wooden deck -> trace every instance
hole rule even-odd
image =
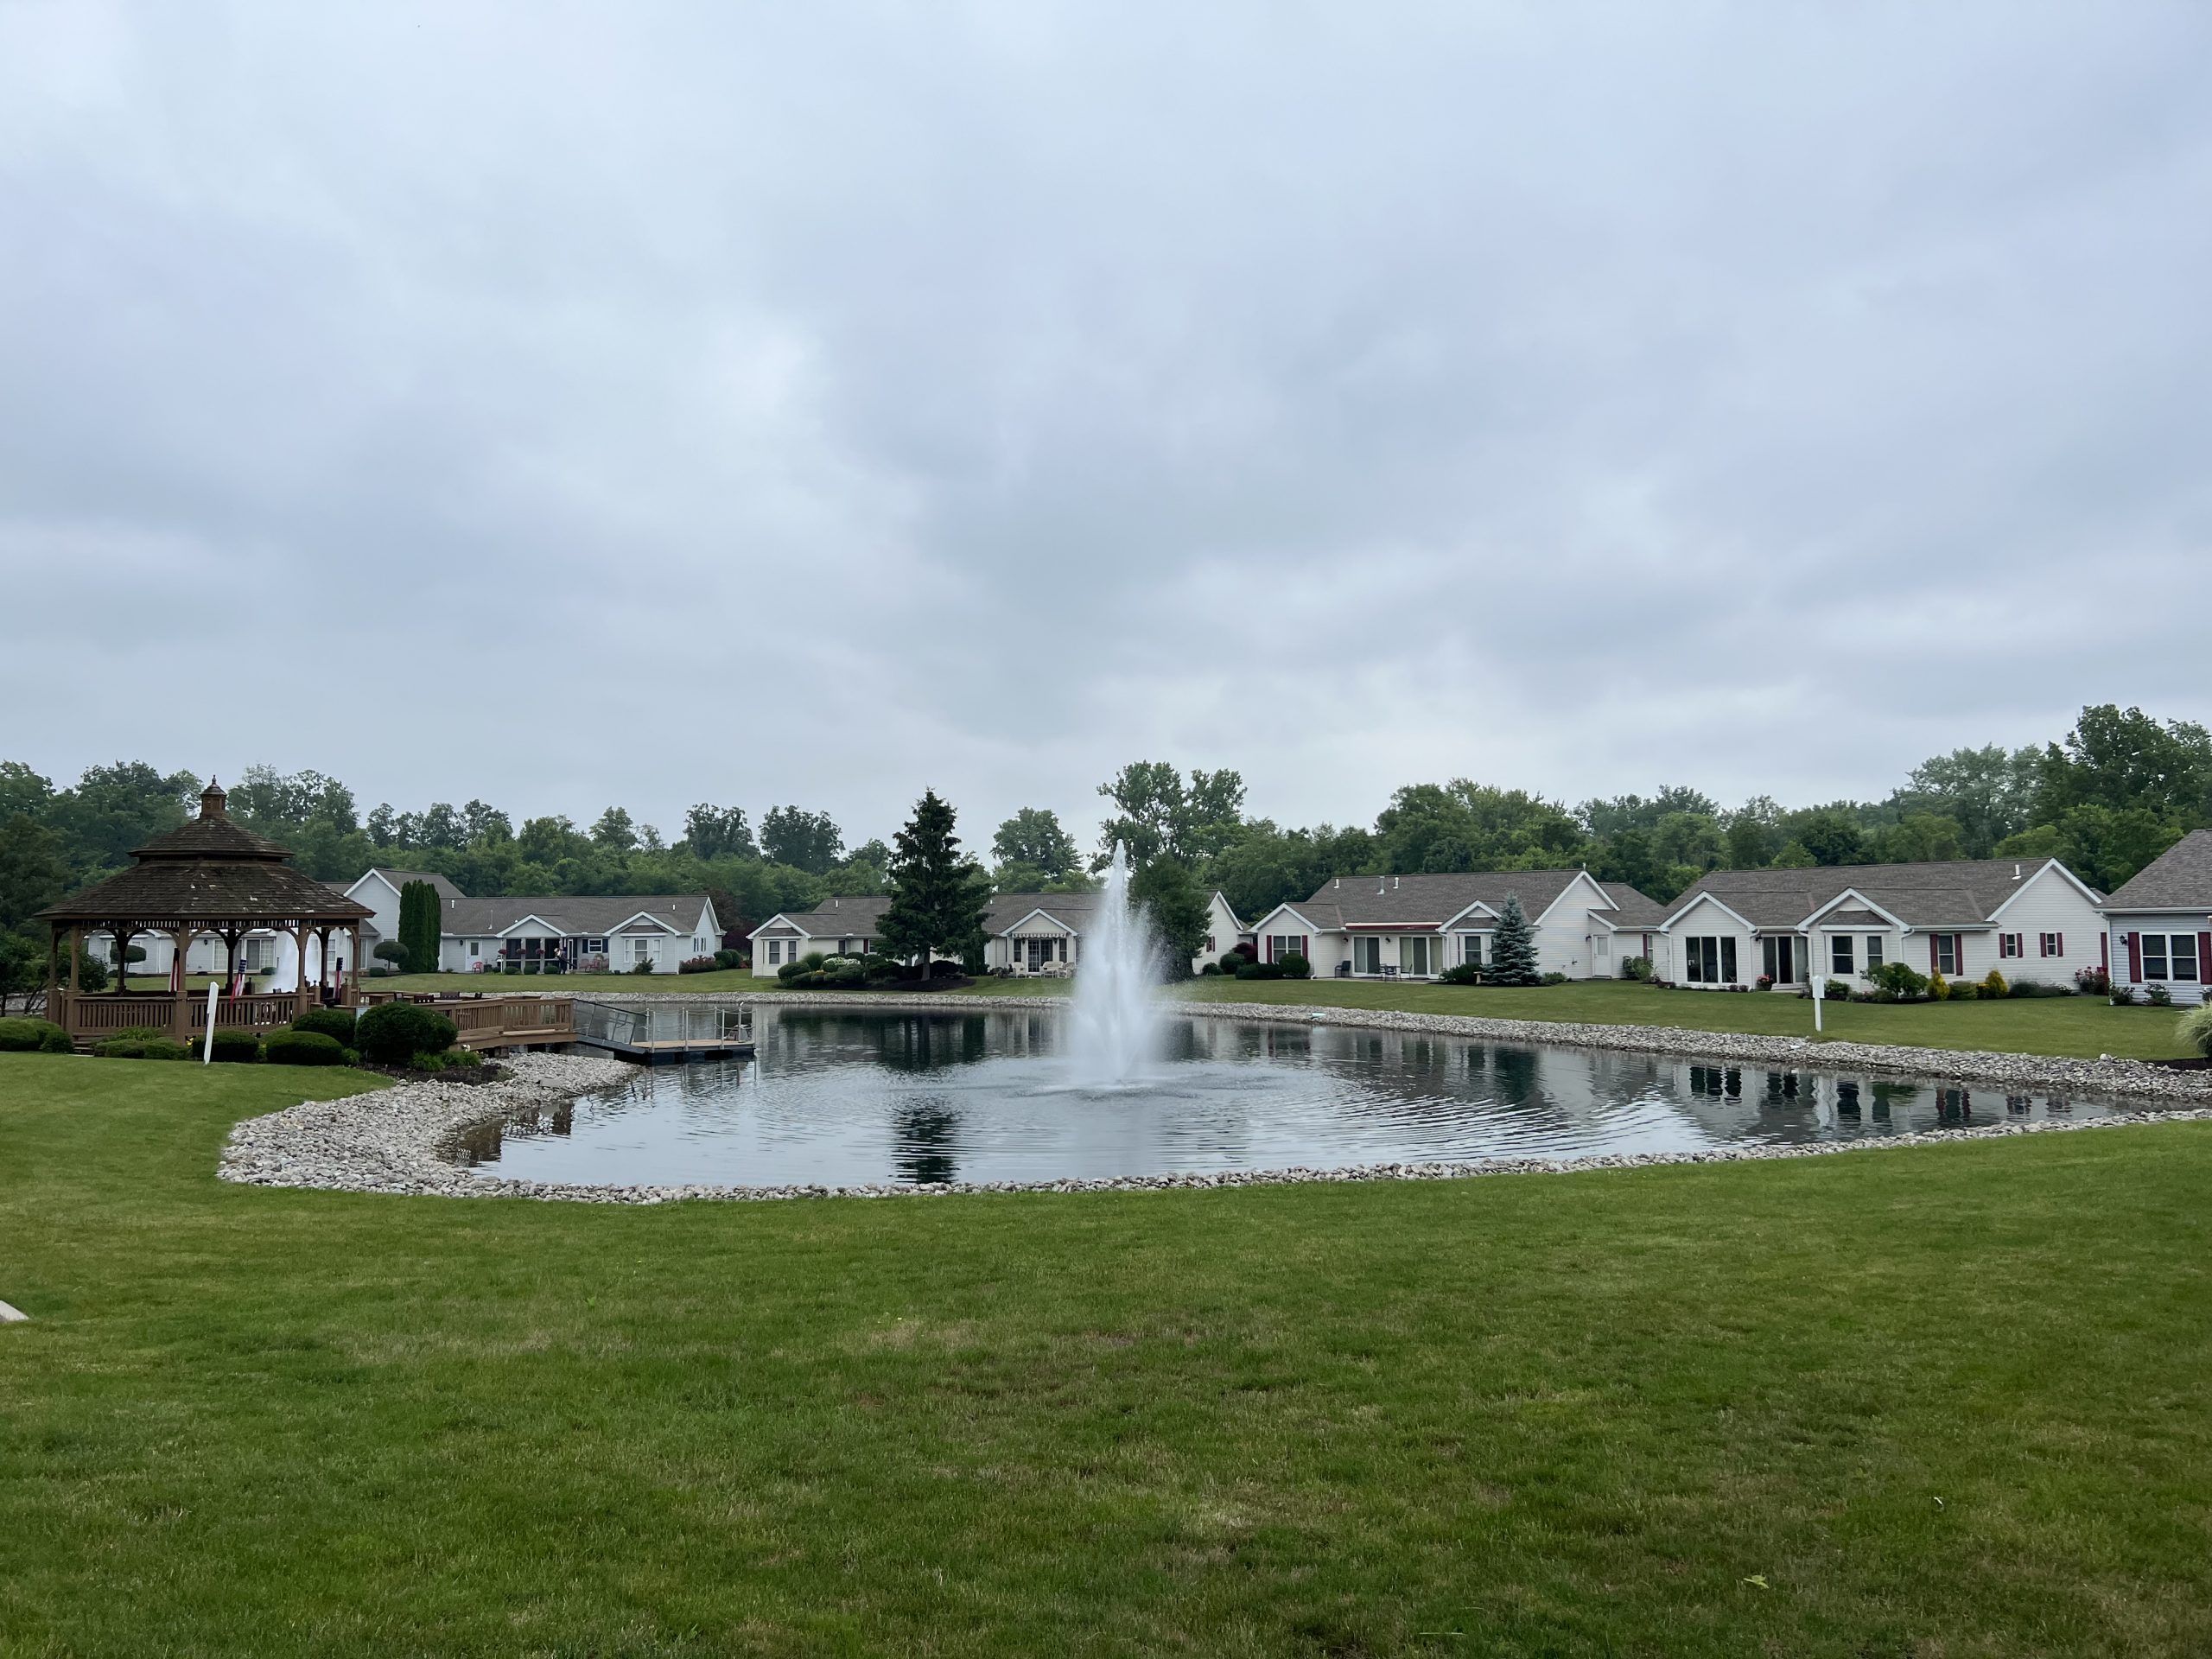
[[[567,996],[447,995],[365,992],[361,999],[365,1007],[400,1000],[426,1007],[453,1020],[457,1030],[456,1046],[483,1052],[515,1048],[571,1046],[579,1040],[575,1022],[575,999]]]

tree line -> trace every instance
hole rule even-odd
[[[2093,886],[2115,887],[2190,830],[2212,823],[2212,735],[2202,725],[2107,704],[2084,708],[2066,736],[2039,747],[1961,748],[1922,762],[1884,799],[1784,807],[1764,795],[1730,810],[1687,785],[1568,804],[1464,779],[1401,786],[1370,825],[1291,827],[1248,815],[1242,775],[1140,760],[1098,787],[1108,812],[1089,855],[1051,808],[1025,808],[1002,822],[991,840],[989,861],[967,860],[970,880],[1002,893],[1090,888],[1116,841],[1128,845],[1139,890],[1174,938],[1201,939],[1206,895],[1217,889],[1249,919],[1340,875],[1576,867],[1669,900],[1712,869],[2058,855]],[[230,785],[228,810],[246,827],[291,848],[301,868],[321,880],[346,880],[375,864],[442,874],[470,894],[709,892],[724,919],[742,925],[839,896],[891,892],[896,855],[879,838],[850,848],[830,814],[797,807],[692,806],[676,840],[613,804],[586,827],[561,814],[516,819],[480,798],[405,811],[381,803],[364,814],[343,782],[311,770],[286,774],[257,765]],[[92,766],[62,787],[18,762],[0,761],[0,976],[19,975],[43,959],[29,915],[70,890],[128,865],[130,850],[194,811],[203,780],[137,760]]]

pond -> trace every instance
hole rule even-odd
[[[1067,1084],[1061,1009],[951,1014],[759,1009],[753,1059],[640,1071],[627,1085],[471,1131],[451,1154],[486,1176],[562,1182],[756,1185],[1028,1181],[1519,1157],[1685,1151],[1741,1144],[1791,1144],[2103,1114],[2113,1103],[2080,1096],[2015,1094],[1902,1079],[1352,1027],[1172,1016],[1162,1021],[1162,1054],[1141,1086],[1084,1092]]]

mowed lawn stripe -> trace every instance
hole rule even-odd
[[[346,1084],[318,1073],[0,1055],[0,1294],[34,1316],[0,1336],[0,1651],[804,1653],[2199,1652],[2212,1645],[2212,1293],[2205,1270],[2212,1124],[2103,1131],[1810,1160],[1461,1183],[626,1209],[308,1193],[223,1186],[212,1172],[229,1122]]]

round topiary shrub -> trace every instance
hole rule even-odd
[[[295,1029],[280,1029],[270,1033],[264,1046],[264,1055],[269,1064],[295,1065],[337,1065],[344,1064],[345,1048],[337,1040],[322,1033]]]
[[[290,1022],[292,1030],[315,1032],[329,1036],[344,1046],[353,1046],[356,1038],[357,1016],[353,1010],[341,1007],[319,1007],[310,1009]]]
[[[217,1027],[213,1034],[211,1059],[217,1062],[235,1063],[254,1063],[260,1057],[260,1041],[255,1032],[237,1028]]]
[[[0,1052],[68,1052],[72,1046],[63,1028],[48,1020],[26,1017],[0,1018]]]
[[[440,1053],[451,1047],[457,1036],[457,1028],[449,1018],[422,1005],[407,1002],[382,1003],[362,1013],[356,1020],[354,1046],[369,1060],[382,1065],[404,1065],[419,1052]]]

